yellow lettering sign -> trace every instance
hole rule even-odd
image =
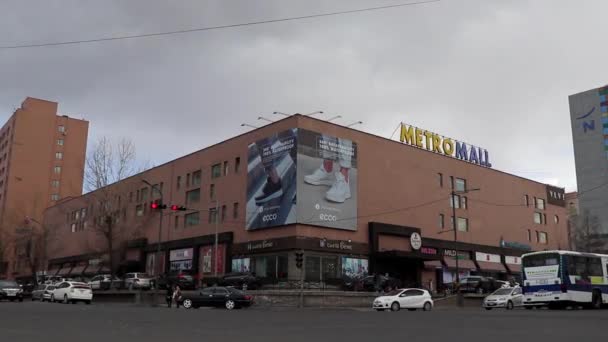
[[[415,144],[415,133],[414,128],[413,126],[409,126],[409,127],[404,124],[401,125],[401,130],[400,141],[408,144],[411,145]]]
[[[434,134],[428,131],[425,131],[424,134],[426,138],[425,146],[428,151],[432,150],[431,141],[432,138]]]
[[[415,128],[415,133],[416,141],[415,145],[420,148],[422,148],[423,135],[423,131],[421,129],[417,128]]]

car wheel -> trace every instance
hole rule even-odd
[[[232,300],[227,300],[225,303],[225,308],[229,310],[230,310],[234,309],[236,305],[234,301]]]
[[[423,311],[431,311],[432,309],[432,304],[430,302],[426,302],[423,307]]]
[[[508,310],[512,310],[514,309],[514,305],[512,301],[508,301],[506,308]]]
[[[67,294],[65,294],[63,300],[63,304],[68,304],[68,299]]]
[[[52,294],[49,302],[55,302],[55,299],[54,294]]]
[[[400,304],[397,302],[393,302],[391,306],[391,311],[395,312],[400,310]]]
[[[192,308],[192,301],[189,299],[185,299],[182,304],[185,309],[189,309]]]

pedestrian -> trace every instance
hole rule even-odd
[[[176,284],[175,287],[173,294],[173,298],[176,305],[176,308],[179,309],[181,298],[181,290],[179,286],[179,285]]]
[[[166,287],[167,287],[166,296],[166,302],[168,306],[168,308],[171,308],[173,299],[173,295],[174,291],[173,289],[173,285],[172,285],[168,283]]]

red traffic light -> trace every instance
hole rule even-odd
[[[187,209],[186,207],[182,206],[175,205],[171,205],[170,209],[173,211],[186,211]]]
[[[153,209],[158,209],[159,206],[158,203],[154,202],[152,203],[151,203],[150,207]]]
[[[150,204],[150,208],[154,210],[166,209],[167,207],[167,206],[163,204],[158,202],[159,201],[155,201],[151,203]]]

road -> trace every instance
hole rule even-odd
[[[31,302],[20,303],[0,302],[0,340],[4,342],[23,341],[102,341],[106,342],[135,341],[266,341],[331,341],[335,342],[404,340],[429,342],[436,341],[553,341],[602,340],[606,335],[606,326],[608,322],[608,310],[597,311],[577,310],[557,311],[541,310],[487,311],[476,308],[459,309],[448,307],[440,307],[431,312],[378,312],[360,309],[335,309],[257,308],[229,311],[209,308],[196,310],[138,307],[127,304],[104,304],[98,303],[88,306],[81,304],[71,305]]]

